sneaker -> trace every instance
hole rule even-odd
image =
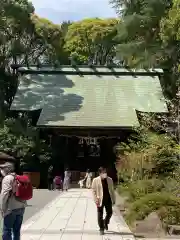
[[[104,230],[100,230],[100,235],[104,235]]]

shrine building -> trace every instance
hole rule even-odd
[[[34,66],[29,67],[17,66],[16,69],[19,80],[19,85],[15,96],[11,106],[11,111],[25,112],[32,113],[35,117],[35,125],[41,129],[43,134],[50,136],[53,149],[53,160],[57,167],[61,168],[67,166],[74,171],[84,171],[88,168],[96,172],[99,166],[113,166],[115,159],[113,148],[117,142],[124,141],[134,128],[140,125],[137,114],[139,112],[163,113],[167,112],[167,108],[160,83],[160,79],[163,74],[161,69],[138,70],[137,71],[119,67],[93,66],[62,66],[59,68],[51,68],[47,66],[38,67]]]

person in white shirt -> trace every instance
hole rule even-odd
[[[82,188],[84,187],[84,180],[86,180],[82,177],[81,177],[78,183],[81,189]]]
[[[70,183],[71,173],[68,168],[67,168],[64,175],[63,189],[67,191],[68,191]]]
[[[85,180],[86,178],[86,188],[90,189],[91,188],[92,180],[92,174],[89,169],[88,169],[86,173]]]

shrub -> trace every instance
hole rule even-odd
[[[118,173],[119,179],[121,179],[126,183],[133,182],[135,181],[144,179],[146,177],[148,178],[150,175],[152,167],[153,167],[151,159],[151,155],[148,151],[147,153],[144,151],[140,152],[136,151],[138,152],[132,150],[131,152],[125,152],[123,156],[121,156],[121,159],[118,164]]]
[[[180,225],[180,206],[178,205],[174,206],[167,206],[163,207],[159,210],[158,214],[161,220],[165,226],[172,225]]]
[[[117,188],[117,190],[119,194],[120,195],[124,195],[128,197],[129,197],[129,185],[127,184],[119,184]]]
[[[155,192],[158,192],[162,190],[165,186],[163,181],[158,179],[151,179],[147,180],[140,180],[133,183],[127,184],[129,185],[123,185],[119,187],[119,193],[122,193],[127,195],[128,197],[128,201],[131,202],[132,202],[142,197],[147,194]]]
[[[151,213],[155,211],[158,212],[158,211],[161,212],[160,217],[163,216],[162,211],[162,207],[165,207],[163,208],[167,210],[163,212],[166,217],[168,212],[169,213],[171,209],[179,208],[180,202],[180,198],[178,198],[166,192],[155,192],[157,193],[152,193],[148,194],[134,202],[130,207],[128,211],[126,216],[126,220],[130,225],[137,220],[142,220],[146,217]],[[175,223],[178,219],[176,215],[175,216],[175,211],[171,211],[172,215],[175,219],[174,221]]]
[[[168,177],[168,179],[167,177],[164,181],[165,189],[165,191],[171,193],[169,194],[173,194],[177,196],[180,194],[179,187],[179,181],[176,180],[176,179]]]
[[[171,137],[166,134],[159,134],[151,132],[147,130],[141,130],[137,139],[132,136],[129,140],[128,144],[121,144],[119,152],[119,160],[117,164],[119,179],[123,179],[126,183],[144,179],[148,179],[156,176],[165,177],[171,176],[172,172],[178,167],[179,163],[177,156],[179,154],[179,150],[175,141]]]

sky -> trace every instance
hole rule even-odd
[[[111,6],[109,3],[109,0],[31,0],[36,10],[36,13],[41,17],[47,18],[55,23],[61,23],[61,22],[70,20],[71,21],[76,21],[80,20],[84,18],[91,18],[95,17],[104,18],[116,17],[115,11]]]

